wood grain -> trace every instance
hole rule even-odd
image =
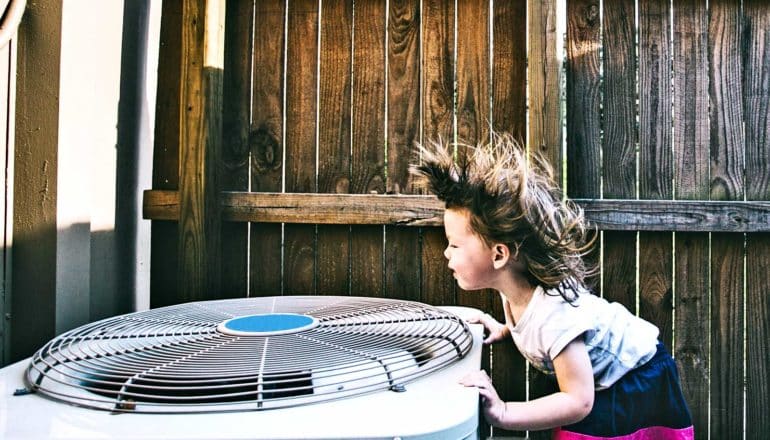
[[[558,51],[563,45],[561,31],[557,25],[559,14],[565,13],[560,7],[563,3],[554,0],[546,1],[529,0],[528,4],[529,8],[528,36],[530,53],[528,86],[529,90],[529,148],[541,154],[554,164],[555,178],[559,183],[562,179],[562,135],[561,98],[562,62]]]
[[[526,109],[527,105],[527,52],[526,12],[527,0],[514,0],[505,2],[493,2],[492,17],[493,46],[492,61],[492,129],[498,132],[507,132],[517,139],[525,140],[527,135]],[[523,357],[509,340],[489,347],[492,368],[490,374],[500,397],[506,401],[524,401],[527,397],[526,363]],[[499,322],[504,322],[504,314],[501,300],[498,294],[491,294],[490,312]],[[493,437],[524,437],[526,433],[519,431],[510,431],[492,426],[491,431]]]
[[[457,156],[460,161],[467,153],[466,145],[475,145],[486,141],[489,135],[490,107],[489,91],[490,87],[489,66],[491,51],[489,44],[489,29],[487,25],[489,14],[489,3],[485,0],[465,0],[457,3],[457,71],[456,75],[457,89],[456,128],[458,141]],[[457,298],[458,304],[486,311],[491,309],[491,299],[494,293],[489,290],[468,292],[457,287]],[[484,25],[478,25],[481,20]]]
[[[384,224],[406,226],[442,226],[443,204],[433,196],[401,195],[282,193],[259,193],[225,192],[221,196],[224,221],[237,221],[342,224]],[[634,231],[721,232],[765,232],[770,230],[770,202],[712,201],[678,200],[674,201],[589,199],[574,199],[583,210],[590,226],[603,230]],[[149,190],[144,192],[144,218],[156,220],[177,220],[179,213],[179,200],[177,191]]]
[[[673,45],[673,114],[678,115],[673,120],[674,186],[675,197],[679,199],[708,200],[709,151],[708,142],[708,115],[707,12],[705,0],[680,2],[675,8],[672,19]],[[691,411],[697,438],[702,439],[708,438],[709,414],[709,348],[704,342],[710,340],[709,327],[709,233],[675,233],[675,311],[674,324],[676,333],[672,352],[678,365],[683,393]]]
[[[453,141],[454,84],[454,68],[455,56],[454,52],[455,16],[454,3],[440,0],[422,0],[422,30],[423,34],[422,49],[422,108],[422,141],[427,142],[440,140]],[[443,254],[446,244],[446,240],[443,228],[424,228],[421,232],[421,300],[430,304],[456,304],[455,282],[446,266],[447,262]]]
[[[318,191],[324,193],[346,193],[350,191],[351,135],[351,81],[353,30],[353,2],[349,1],[327,2],[322,5],[320,58],[319,101]],[[317,229],[317,265],[316,269],[317,289],[318,294],[345,295],[350,294],[350,228],[346,225],[319,225]]]
[[[604,3],[603,28],[604,71],[603,108],[602,169],[603,198],[636,199],[636,143],[638,139],[634,122],[637,114],[636,100],[635,67],[636,62],[634,25],[635,17],[635,5],[633,0],[620,0]],[[602,268],[603,285],[602,294],[605,298],[624,304],[632,313],[637,310],[636,297],[636,233],[608,231],[603,234],[604,262]]]
[[[156,98],[156,114],[168,116],[156,120],[154,136],[152,188],[159,190],[178,190],[179,180],[179,125],[181,120],[179,95],[181,88],[181,33],[182,19],[181,2],[165,2],[162,6],[158,67],[158,84]],[[177,223],[168,221],[152,221],[151,230],[150,301],[150,307],[160,307],[178,303],[178,244]],[[173,220],[178,220],[178,208]]]
[[[710,429],[712,438],[732,438],[741,436],[743,428],[743,383],[744,367],[742,346],[744,337],[743,322],[744,241],[732,235],[712,233],[711,240],[711,413]],[[742,100],[741,19],[740,5],[732,1],[715,0],[709,2],[708,50],[709,58],[710,140],[711,171],[710,176],[710,197],[714,200],[742,200],[745,192],[743,180],[744,144],[742,124],[743,116]]]
[[[601,194],[601,177],[600,170],[597,166],[600,162],[601,136],[600,138],[601,116],[600,62],[599,57],[601,23],[599,0],[572,0],[567,3],[567,72],[566,93],[567,119],[566,123],[567,135],[567,193],[570,197],[599,198]]]
[[[770,200],[770,90],[767,86],[767,79],[770,73],[770,22],[766,2],[755,0],[750,0],[743,3],[743,16],[745,33],[744,68],[744,103],[746,158],[746,197],[751,200]],[[746,368],[746,400],[748,404],[746,410],[747,439],[760,439],[770,435],[770,421],[765,412],[770,403],[770,381],[765,371],[770,362],[770,294],[770,262],[767,257],[770,246],[770,234],[746,234],[746,311],[746,347],[747,351]]]
[[[179,129],[180,143],[179,182],[180,213],[178,225],[178,284],[179,300],[201,300],[214,298],[220,293],[221,243],[220,238],[221,234],[218,171],[221,143],[221,117],[223,66],[216,63],[217,54],[224,52],[224,35],[218,31],[223,24],[224,0],[185,0],[182,5],[181,78],[180,103],[182,116]]]
[[[249,166],[250,192],[278,192],[282,191],[284,143],[284,80],[285,38],[286,6],[284,0],[266,0],[255,3],[253,45],[253,59],[250,132],[249,137]],[[253,222],[249,226],[249,296],[270,296],[282,294],[282,224]]]
[[[226,11],[224,71],[222,105],[222,162],[221,189],[231,191],[249,191],[249,147],[251,90],[252,40],[253,4],[246,2],[230,3]],[[227,222],[222,224],[221,240],[222,272],[222,297],[231,298],[248,296],[248,224],[235,224]]]
[[[419,140],[420,112],[420,25],[421,21],[420,2],[416,0],[401,0],[389,2],[388,21],[388,49],[387,150],[387,171],[386,190],[388,194],[413,193],[414,189],[408,166],[416,157],[414,146]],[[385,226],[384,287],[386,297],[420,301],[420,230]]]
[[[497,132],[506,132],[511,134],[514,139],[526,140],[527,132],[526,120],[527,98],[527,52],[526,13],[527,5],[526,0],[513,0],[493,3],[492,14],[493,49],[492,60],[492,129]]]
[[[314,0],[297,0],[288,3],[288,24],[286,50],[285,146],[284,183],[286,192],[316,192],[316,161],[317,69],[319,20],[318,2]],[[298,225],[293,224],[284,226],[283,294],[311,294],[316,292],[315,274],[316,266],[316,238],[314,225]]]
[[[385,192],[385,67],[385,23],[387,11],[383,2],[357,2],[355,8],[353,59],[353,86],[352,95],[353,109],[351,173],[351,193],[377,193],[381,194]],[[383,263],[383,240],[384,228],[380,226],[351,227],[351,293],[382,296],[384,290]]]

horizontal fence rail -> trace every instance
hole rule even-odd
[[[414,195],[283,193],[221,192],[222,220],[233,222],[320,224],[392,225],[399,226],[442,226],[443,203],[434,196]],[[583,208],[587,219],[596,228],[602,230],[633,231],[725,232],[770,232],[770,201],[723,201],[592,199],[574,199],[576,203]],[[155,220],[179,220],[179,197],[177,191],[151,190],[144,193],[144,218]]]

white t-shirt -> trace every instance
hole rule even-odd
[[[656,326],[632,314],[620,303],[611,303],[585,290],[581,290],[577,299],[571,304],[565,301],[554,288],[546,293],[539,285],[518,322],[510,327],[511,335],[520,352],[539,370],[554,375],[553,360],[574,338],[583,336],[593,369],[596,390],[608,388],[627,372],[647,362],[655,354],[659,331]],[[513,323],[513,317],[508,315],[508,322]]]

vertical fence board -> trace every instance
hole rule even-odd
[[[597,165],[600,160],[601,101],[600,86],[600,64],[599,53],[601,20],[598,0],[568,0],[567,5],[567,80],[566,88],[567,114],[567,193],[572,198],[599,198],[601,194],[601,176]]]
[[[743,236],[726,233],[713,233],[712,238],[711,263],[712,295],[711,300],[712,337],[711,342],[711,432],[712,438],[738,438],[742,436],[743,424],[743,352],[738,348],[743,346]],[[742,125],[741,72],[740,44],[741,36],[740,5],[733,1],[709,1],[710,15],[709,28],[709,72],[711,171],[710,197],[714,200],[742,200],[744,195],[742,168],[744,160]]]
[[[493,51],[492,60],[492,129],[497,132],[509,132],[516,140],[526,141],[527,80],[526,25],[526,0],[512,0],[505,2],[494,2],[492,12]]]
[[[285,0],[266,0],[255,3],[253,70],[252,115],[249,142],[251,191],[280,192],[282,188],[283,144],[284,51],[285,47],[284,33],[286,13]],[[281,250],[282,228],[281,224],[251,223],[249,263],[250,268],[249,293],[253,296],[269,296],[281,294],[282,288]]]
[[[413,151],[414,145],[418,141],[420,121],[420,2],[416,0],[395,0],[390,2],[388,29],[388,79],[387,138],[388,142],[387,155],[387,177],[386,188],[388,193],[413,193],[409,170],[410,161],[416,157]],[[418,229],[386,226],[385,255],[385,297],[413,300],[420,300],[420,245]]]
[[[431,142],[439,139],[450,140],[453,133],[454,79],[454,8],[453,3],[440,0],[423,0],[422,30],[423,38],[422,74],[423,142]],[[446,243],[443,228],[424,228],[422,232],[421,275],[421,299],[430,304],[455,304],[455,282],[446,266],[446,262],[443,253]]]
[[[573,198],[599,198],[601,194],[601,173],[599,168],[601,141],[601,117],[600,60],[599,55],[601,23],[599,2],[595,0],[568,0],[567,5],[567,35],[566,48],[567,52],[566,111],[566,157],[567,161],[566,194]],[[601,241],[597,238],[593,253],[587,256],[587,261],[592,264],[598,264],[601,253],[600,249]],[[591,285],[598,288],[601,274],[586,280]]]
[[[455,112],[457,142],[473,145],[486,141],[489,135],[491,117],[490,110],[490,69],[489,0],[461,0],[456,3],[457,10],[456,53],[456,105]],[[473,291],[468,291],[456,286],[457,305],[472,307],[486,312],[492,309],[492,300],[499,300],[499,296],[492,290],[488,289]],[[491,431],[487,423],[480,417],[479,433],[480,437],[487,437]],[[482,368],[490,372],[490,355],[485,351],[482,361]],[[458,157],[469,153],[466,147],[458,146]]]
[[[323,3],[321,15],[321,33],[319,99],[318,191],[325,193],[348,193],[350,189],[350,153],[352,36],[353,8],[352,0]],[[327,295],[346,295],[350,293],[350,246],[349,227],[344,225],[319,225],[317,237],[317,293]]]
[[[494,2],[492,13],[493,50],[492,61],[492,129],[497,132],[509,132],[515,139],[526,140],[526,75],[527,71],[526,34],[526,6],[526,0],[516,0],[508,2]],[[491,377],[498,393],[504,401],[526,401],[526,362],[511,341],[506,341],[491,347],[492,365]],[[490,313],[499,321],[503,323],[505,318],[500,295],[493,295]],[[514,436],[522,437],[524,433],[492,428],[492,434],[497,437]]]
[[[530,48],[528,85],[530,102],[529,109],[529,146],[532,151],[536,151],[545,156],[554,165],[555,179],[561,183],[562,168],[561,164],[562,136],[561,95],[560,97],[562,72],[561,60],[557,55],[557,50],[562,43],[562,31],[557,25],[558,14],[563,13],[559,6],[561,2],[552,0],[548,1],[529,0],[529,39]]]
[[[180,99],[181,39],[181,2],[164,2],[162,6],[162,12],[158,66],[158,83],[156,99],[156,115],[166,115],[155,126],[152,185],[155,189],[178,190],[179,148]],[[177,248],[178,239],[176,222],[166,221],[153,221],[151,227],[151,246],[150,307],[158,307],[178,303],[177,278],[178,257]]]
[[[462,144],[475,145],[487,140],[489,133],[490,109],[489,86],[489,56],[490,58],[488,19],[489,15],[488,0],[464,0],[457,3],[457,64],[456,68],[457,100],[456,108],[457,140]],[[457,301],[459,305],[473,307],[485,311],[489,310],[494,293],[488,290],[482,291],[467,291],[457,287]],[[467,153],[466,147],[460,146],[457,155],[461,156]]]
[[[562,36],[558,34],[557,19],[559,2],[551,0],[544,2],[531,0],[527,2],[528,10],[529,73],[528,78],[529,100],[528,141],[529,153],[543,155],[553,166],[555,179],[559,184],[562,180],[562,133],[560,98],[561,66],[556,55]],[[529,391],[528,400],[535,399],[555,392],[553,380],[529,367]],[[528,432],[529,438],[538,439],[551,438],[551,430],[541,430]]]
[[[708,132],[707,13],[705,0],[678,2],[673,11],[673,87],[674,99],[673,140],[675,197],[679,199],[698,200],[708,200],[709,157]],[[708,345],[703,342],[709,340],[709,233],[675,233],[675,337],[673,349],[681,375],[682,388],[691,411],[697,438],[708,438],[709,396],[709,358]]]
[[[221,270],[221,227],[218,173],[221,142],[222,81],[223,69],[219,59],[224,47],[224,37],[220,34],[224,19],[224,4],[214,0],[184,0],[182,5],[181,78],[180,103],[184,116],[180,121],[179,137],[181,146],[179,161],[179,212],[178,233],[180,237],[178,244],[179,299],[184,301],[214,299],[220,295]]]
[[[639,79],[640,101],[639,118],[640,122],[639,141],[639,194],[641,199],[672,199],[672,182],[673,177],[671,145],[672,119],[671,72],[669,2],[665,0],[639,0]],[[659,233],[641,232],[639,238],[639,302],[640,316],[657,325],[661,332],[660,339],[672,350],[672,307],[673,285],[672,272],[673,258],[672,233]]]
[[[351,192],[356,193],[385,193],[385,135],[384,131],[385,109],[385,29],[386,11],[384,2],[357,2],[355,8],[353,68],[353,110],[351,174]],[[383,240],[384,226],[353,226],[351,241],[351,284],[354,293],[375,296],[382,296],[384,287],[383,270]]]
[[[318,34],[318,0],[293,0],[288,3],[288,22],[286,60],[286,71],[285,164],[285,192],[315,192],[316,188],[316,105]],[[287,225],[284,229],[284,294],[309,294],[315,292],[315,225]]]
[[[249,187],[249,145],[251,89],[251,69],[253,4],[249,2],[235,1],[229,0],[226,5],[225,34],[225,46],[222,115],[222,175],[220,180],[222,190],[233,191],[247,191]],[[248,255],[248,224],[223,222],[221,235],[222,251],[222,296],[232,298],[247,295]]]
[[[603,198],[636,199],[636,155],[635,151],[637,139],[635,122],[636,112],[636,99],[634,27],[635,8],[633,0],[619,0],[604,3],[603,27],[604,71],[603,121],[604,125],[602,144]],[[636,309],[636,233],[608,231],[604,233],[604,263],[602,268],[603,284],[603,295],[609,300],[621,303],[634,313]]]
[[[746,156],[746,199],[751,200],[770,200],[770,116],[770,89],[767,82],[770,77],[770,15],[767,10],[766,2],[758,0],[746,0],[744,4],[745,44],[743,52],[744,62],[744,101]],[[770,262],[770,233],[757,233],[747,235],[746,263],[747,267],[746,315],[746,348],[747,352],[746,369],[747,384],[746,395],[746,439],[757,440],[770,437],[770,420],[767,416],[767,409],[770,405],[770,384],[766,370],[770,362],[770,350],[767,345],[770,340]]]

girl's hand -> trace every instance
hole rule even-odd
[[[472,386],[478,389],[481,400],[483,413],[487,422],[494,426],[499,426],[505,421],[506,403],[500,399],[488,375],[484,370],[482,370],[466,375],[459,383],[469,388]]]
[[[506,339],[510,333],[507,326],[499,322],[490,315],[487,313],[475,316],[468,319],[468,323],[481,323],[487,331],[487,336],[482,343],[488,344]]]

